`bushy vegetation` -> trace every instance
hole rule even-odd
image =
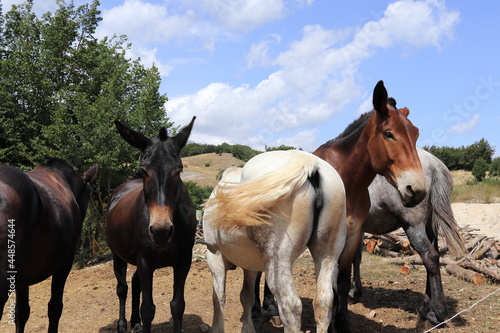
[[[458,148],[445,146],[439,147],[434,145],[430,146],[425,146],[422,148],[440,159],[450,170],[465,170],[470,171],[472,170],[477,159],[482,158],[489,165],[492,161],[492,157],[495,151],[495,149],[484,139],[482,139],[468,146],[462,146]]]
[[[201,210],[203,205],[209,197],[212,191],[213,191],[213,187],[209,186],[206,186],[202,187],[191,181],[186,181],[184,183],[190,195],[196,210]]]
[[[500,176],[500,157],[497,157],[493,159],[490,165],[489,172],[489,176],[496,177]]]
[[[209,153],[217,153],[215,154],[230,153],[235,157],[246,162],[247,161],[256,155],[262,152],[255,150],[248,146],[244,145],[237,144],[231,145],[227,143],[223,143],[219,145],[191,143],[188,143],[183,149],[181,153],[181,157],[185,157],[192,156]]]
[[[486,177],[486,173],[488,170],[488,165],[484,158],[480,157],[475,161],[475,162],[472,169],[472,174],[477,181],[480,182]]]
[[[92,189],[94,199],[90,204],[83,232],[83,251],[90,252],[90,247],[94,239],[102,241],[105,211],[108,196],[112,189],[132,175],[136,167],[140,152],[125,142],[118,134],[114,124],[116,118],[148,136],[156,135],[160,127],[171,127],[164,108],[167,96],[159,93],[161,79],[157,67],[146,68],[136,60],[131,60],[124,55],[129,46],[124,37],[97,39],[94,34],[101,19],[98,0],[77,7],[70,1],[59,0],[55,11],[46,13],[39,17],[33,11],[33,0],[29,0],[5,12],[0,8],[0,162],[26,171],[52,157],[66,158],[79,170],[83,171],[96,163],[100,169],[98,178]]]

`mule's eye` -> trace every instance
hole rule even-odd
[[[395,139],[392,133],[390,132],[385,132],[384,135],[387,139],[393,139],[393,140]]]

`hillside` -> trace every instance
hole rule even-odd
[[[192,181],[201,186],[210,186],[214,187],[217,183],[217,175],[222,171],[231,166],[243,166],[245,162],[236,158],[231,153],[224,153],[220,154],[212,153],[198,155],[182,158],[184,168],[181,178],[182,176],[183,181]]]

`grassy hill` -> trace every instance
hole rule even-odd
[[[203,154],[182,158],[184,168],[181,178],[182,176],[183,181],[191,181],[202,187],[208,186],[214,187],[217,183],[217,177],[222,171],[231,166],[243,166],[245,162],[236,158],[231,153],[224,153],[220,154],[212,153]]]

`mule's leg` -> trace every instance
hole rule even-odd
[[[345,244],[346,231],[345,230],[345,216],[341,208],[333,210],[333,214],[327,214],[324,212],[320,217],[317,230],[308,245],[315,264],[315,269],[317,286],[316,295],[314,299],[313,304],[316,325],[318,333],[326,333],[330,326],[333,315],[333,309],[335,293],[338,291],[337,284],[337,280],[339,272],[339,257]],[[334,221],[333,225],[329,224]]]
[[[362,254],[363,244],[361,241],[354,256],[352,266],[353,264],[353,279],[349,293],[349,298],[353,304],[357,303],[361,299],[362,293],[362,287],[360,271],[360,266],[362,259]]]
[[[427,272],[426,294],[423,305],[418,309],[419,313],[431,323],[436,325],[445,320],[448,316],[446,302],[442,284],[439,262],[439,254],[437,250],[437,238],[432,230],[426,230],[425,226],[421,225],[402,225],[409,239],[412,246],[420,255]]]
[[[143,323],[142,332],[147,333],[151,333],[151,327],[155,314],[156,307],[153,301],[152,289],[153,277],[154,268],[143,258],[139,258],[137,261],[137,269],[139,276],[141,287],[142,297],[142,301],[140,309],[141,318]],[[136,329],[134,327],[134,332]]]
[[[213,253],[211,251],[207,251],[207,263],[212,274],[213,288],[213,310],[212,333],[224,333],[224,308],[226,300],[226,294],[225,290],[226,280],[226,274],[228,269],[231,264],[224,258],[220,251]]]
[[[252,319],[252,310],[255,299],[255,290],[256,280],[258,272],[254,271],[244,270],[244,280],[242,289],[240,293],[240,301],[242,305],[243,309],[242,322],[243,324],[241,333],[255,333],[255,330]]]
[[[170,303],[171,313],[173,320],[173,333],[181,333],[182,329],[182,322],[185,309],[185,300],[184,296],[185,286],[185,282],[190,269],[191,263],[191,257],[186,255],[186,260],[182,263],[177,266],[173,268],[174,274],[174,288],[173,297]]]
[[[140,280],[137,269],[133,276],[131,281],[132,289],[132,307],[130,323],[132,328],[138,327],[137,328],[138,330],[141,326],[141,321],[139,309],[140,305],[140,299],[141,289]]]
[[[116,292],[119,299],[119,318],[117,324],[117,331],[120,333],[127,333],[127,322],[125,316],[125,308],[128,289],[126,278],[127,267],[127,263],[118,257],[117,255],[113,254],[113,264],[114,272],[117,282]]]
[[[260,293],[260,284],[262,272],[258,272],[258,273],[255,285],[255,301],[252,310],[252,318],[254,322],[263,322],[264,317],[268,320],[276,327],[281,327],[282,325],[281,321],[279,317],[279,313],[277,305],[274,296],[270,290],[266,281],[264,284],[264,289],[262,305],[261,306]],[[261,313],[263,309],[264,313]]]
[[[277,304],[275,300],[275,298],[266,282],[264,285],[264,291],[263,310],[264,308],[266,318],[271,321],[271,322],[275,327],[279,327],[283,326],[280,318]]]
[[[48,332],[58,333],[59,321],[62,313],[63,307],[63,296],[65,284],[72,267],[74,256],[73,254],[68,257],[65,262],[52,277],[51,288],[51,298],[48,305],[48,309],[49,325]]]
[[[16,288],[16,304],[15,315],[16,333],[23,333],[25,329],[26,322],[28,321],[30,315],[29,296],[29,288],[28,287],[24,288]]]
[[[351,271],[353,258],[361,240],[362,233],[360,230],[356,233],[353,229],[347,237],[345,242],[345,246],[339,258],[339,272],[337,281],[338,295],[339,302],[335,316],[335,323],[334,321],[335,329],[340,333],[350,333],[348,307],[348,297],[351,281]]]
[[[252,319],[255,320],[261,321],[263,316],[260,295],[260,283],[262,275],[262,272],[258,272],[256,279],[254,291],[255,300],[252,309]]]
[[[10,291],[9,290],[10,280],[8,280],[9,275],[0,274],[0,309],[4,309],[5,303],[6,305],[8,298],[9,300],[9,295]],[[6,311],[7,315],[7,320],[11,320],[11,317],[9,317],[10,311]],[[2,319],[3,311],[0,311],[0,320]],[[6,262],[0,259],[0,262]],[[12,318],[14,317],[13,315]]]
[[[281,321],[283,322],[285,333],[296,333],[300,332],[301,324],[302,304],[295,287],[292,271],[291,263],[286,262],[286,259],[272,258],[276,261],[272,260],[266,269],[266,280],[272,293],[275,295],[278,303]]]

